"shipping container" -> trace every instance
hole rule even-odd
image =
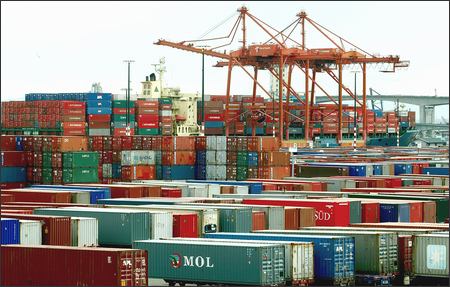
[[[12,245],[10,246],[1,246],[1,268],[2,274],[0,283],[4,286],[30,285],[41,286],[143,286],[148,286],[147,261],[147,252],[143,250],[106,248],[90,248],[47,246],[28,246]]]
[[[444,234],[428,234],[424,235],[418,235],[414,237],[413,248],[413,272],[416,276],[437,277],[443,277],[448,279],[449,273],[449,236]]]
[[[59,216],[54,216],[40,215],[32,214],[34,215],[22,214],[13,214],[2,212],[0,216],[11,218],[31,220],[36,220],[42,222],[42,244],[47,245],[52,245],[71,246],[71,225],[69,217]]]
[[[205,238],[235,239],[242,240],[277,241],[302,242],[312,242],[314,245],[314,274],[316,283],[327,283],[333,285],[347,284],[351,285],[354,280],[354,265],[355,261],[354,242],[354,238],[342,236],[308,235],[298,235],[255,233],[229,233],[219,232],[219,233],[204,234]]]
[[[42,222],[37,220],[30,220],[20,219],[20,244],[23,245],[42,245]]]
[[[116,209],[84,208],[77,208],[68,207],[64,208],[49,208],[35,209],[33,213],[44,215],[54,215],[97,218],[98,222],[98,243],[102,246],[130,246],[134,240],[149,239],[151,238],[151,217],[148,212],[128,210]]]
[[[198,227],[198,222],[199,222],[197,213],[191,212],[193,213],[173,212],[173,237],[177,237],[196,238],[199,236]]]
[[[11,189],[3,191],[5,193],[14,195],[15,201],[20,202],[38,202],[61,203],[72,203],[72,196],[70,192],[66,191],[55,191],[51,190],[45,191],[46,190],[23,189]]]
[[[98,221],[96,218],[80,217],[71,217],[71,230],[72,246],[85,247],[94,247],[98,246]]]
[[[190,239],[188,238],[174,238],[173,240],[200,242],[211,242],[246,243],[273,244],[280,244],[284,246],[285,250],[285,276],[287,285],[303,285],[307,286],[314,282],[314,245],[310,242],[298,242],[276,241],[267,241],[263,242],[256,240],[241,240],[221,239],[199,238]]]
[[[398,268],[397,264],[398,256],[397,251],[398,247],[397,238],[397,234],[390,232],[360,231],[334,230],[331,232],[337,236],[349,236],[355,238],[355,272],[363,274],[374,274],[379,275],[394,274],[398,272]],[[260,231],[269,234],[286,234],[290,235],[295,234],[318,235],[329,235],[331,230],[322,230],[308,229],[306,230],[270,230]]]
[[[148,251],[148,277],[163,279],[171,285],[175,283],[206,283],[246,285],[257,285],[262,286],[284,284],[285,280],[284,251],[284,245],[247,243],[201,242],[170,240],[147,240],[143,241],[135,241],[133,247]]]
[[[66,168],[71,168],[92,167],[97,167],[99,164],[99,156],[97,152],[65,152],[67,153],[63,153],[63,167]]]
[[[20,223],[18,219],[8,218],[1,218],[1,244],[19,244],[20,240]]]

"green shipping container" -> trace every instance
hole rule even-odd
[[[86,167],[84,168],[64,168],[63,171],[63,183],[97,183],[99,179],[98,178],[98,168],[96,167]]]
[[[68,153],[63,153],[63,167],[66,168],[92,167],[96,167],[97,168],[99,164],[99,157],[98,152],[66,152]]]
[[[199,242],[175,240],[147,240],[134,242],[133,248],[148,250],[148,277],[153,278],[160,278],[172,283],[184,283],[188,282],[264,286],[279,285],[285,283],[285,266],[284,245],[278,244],[264,244],[243,242],[239,243],[213,242]]]
[[[419,235],[414,238],[413,249],[413,273],[419,276],[434,277],[439,277],[446,278],[448,283],[449,271],[449,234],[428,234],[426,235]]]
[[[218,231],[223,232],[230,232],[247,233],[252,231],[252,211],[251,207],[247,208],[243,207],[233,207],[219,206],[212,204],[208,206],[204,204],[198,205],[194,203],[179,203],[180,205],[191,206],[195,206],[204,208],[207,206],[211,208],[217,209],[219,212],[219,224]]]
[[[113,122],[117,122],[126,121],[127,119],[127,115],[125,114],[126,115],[118,114],[113,114],[112,116],[112,120]],[[134,114],[130,114],[129,116],[130,122],[135,122],[135,116]]]
[[[240,181],[243,180],[247,180],[248,176],[248,167],[246,166],[237,166],[237,169],[236,180]]]
[[[366,274],[395,274],[398,270],[398,255],[397,234],[390,232],[360,231],[332,230],[309,230],[276,230],[262,231],[265,233],[275,233],[319,235],[328,235],[332,234],[338,236],[350,236],[355,238],[355,272]]]
[[[133,241],[149,239],[151,238],[151,222],[150,213],[141,211],[112,209],[94,208],[70,207],[64,208],[42,208],[34,210],[34,214],[47,215],[58,215],[78,217],[89,217],[98,219],[98,238],[100,246],[131,246]]]
[[[248,165],[248,152],[244,151],[238,151],[237,154],[237,165],[238,167],[241,166],[247,167]]]
[[[52,166],[52,153],[50,152],[43,152],[42,155],[42,167],[47,168],[51,168]]]
[[[159,135],[160,133],[160,129],[158,128],[138,128],[136,129],[137,135]]]
[[[172,104],[172,100],[171,98],[163,97],[165,98],[161,98],[157,99],[159,100],[159,104]]]
[[[113,100],[112,103],[112,107],[115,108],[127,108],[127,101],[125,100]],[[135,106],[135,101],[130,101],[129,103],[129,107],[132,108],[136,107]]]
[[[52,168],[48,168],[46,167],[42,169],[42,183],[45,184],[52,184],[53,182],[53,172]]]

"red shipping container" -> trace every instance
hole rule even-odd
[[[385,182],[385,187],[388,188],[394,188],[401,187],[402,185],[402,179],[400,178],[384,178]]]
[[[202,151],[206,150],[206,136],[197,136],[199,137],[195,137],[195,150],[198,151]]]
[[[159,186],[143,186],[143,197],[161,197],[161,187]]]
[[[111,115],[107,114],[91,114],[88,116],[88,120],[90,121],[103,122],[110,122],[111,120]]]
[[[141,115],[137,115],[136,120],[138,123],[141,122],[147,122],[145,123],[154,122],[159,122],[159,115],[147,114],[139,114]]]
[[[423,202],[419,201],[415,201],[413,202],[409,202],[410,210],[410,222],[424,222],[423,213]]]
[[[148,258],[147,251],[134,249],[100,248],[61,247],[51,246],[30,246],[11,245],[1,246],[2,258],[2,270],[1,285],[5,285],[68,286],[148,286]],[[19,268],[25,261],[29,266]]]
[[[66,136],[76,136],[85,135],[86,133],[86,129],[84,128],[64,128],[63,131],[63,135]]]
[[[432,223],[436,223],[436,202],[432,201],[423,201],[423,222]]]
[[[205,121],[223,121],[224,119],[224,114],[205,114]]]
[[[159,128],[159,122],[155,121],[157,122],[138,122],[137,127],[140,128]]]
[[[86,102],[78,101],[59,101],[56,103],[59,103],[61,108],[63,109],[78,110],[84,110],[86,107]]]
[[[113,114],[119,114],[126,115],[127,113],[127,108],[113,108]],[[135,108],[129,108],[129,111],[130,115],[136,114],[135,113]]]
[[[198,217],[196,213],[174,213],[173,216],[173,237],[178,237],[197,238],[198,236]]]
[[[376,223],[380,222],[380,210],[379,203],[371,202],[361,202],[361,222],[364,223]]]
[[[25,152],[19,151],[2,151],[0,155],[1,155],[0,162],[0,166],[19,167],[27,166],[26,165],[26,161]]]
[[[122,179],[125,180],[152,180],[156,178],[156,173],[155,166],[149,165],[142,165],[140,166],[122,166]]]
[[[299,223],[300,215],[300,209],[297,207],[286,207],[284,208],[285,212],[285,230],[296,230],[300,229],[300,221]]]
[[[252,214],[252,231],[263,230],[267,229],[266,228],[266,221],[265,212],[263,211],[253,211]]]
[[[37,220],[42,222],[42,244],[47,245],[52,245],[71,246],[71,221],[70,217],[61,216],[39,215],[16,214],[5,212],[1,212],[1,217],[6,217],[20,219]],[[3,259],[3,253],[2,256]]]
[[[149,108],[158,108],[159,104],[159,102],[157,101],[151,101],[141,100],[137,100],[135,104],[137,106],[135,107],[144,108],[142,107]]]
[[[71,192],[55,191],[40,191],[36,190],[18,189],[12,189],[10,190],[2,191],[7,194],[14,194],[15,201],[26,202],[44,202],[65,203],[71,203]]]
[[[6,194],[2,193],[1,195],[0,193],[0,204],[4,205],[2,204],[9,202],[13,202],[14,200],[14,195],[12,194]],[[2,189],[3,191],[3,188]]]
[[[63,124],[63,128],[66,129],[81,129],[86,127],[86,123],[84,122],[64,122]]]
[[[350,222],[350,207],[349,202],[336,202],[324,200],[310,200],[288,199],[243,199],[244,204],[270,205],[281,206],[290,206],[307,207],[311,207],[315,208],[316,226],[349,226]]]
[[[399,270],[400,274],[410,274],[412,271],[412,262],[413,244],[413,240],[412,235],[399,235],[398,238],[398,256]]]
[[[157,108],[137,108],[136,113],[137,114],[153,114],[158,115],[159,113],[159,109]]]
[[[161,196],[164,197],[172,197],[177,198],[182,197],[182,194],[181,189],[177,188],[168,188],[162,187],[161,190]]]
[[[0,137],[0,143],[1,151],[15,151],[16,149],[16,136],[2,135]]]
[[[89,128],[94,129],[109,129],[111,127],[111,123],[109,122],[103,122],[93,121],[89,121],[88,126],[89,124]]]
[[[196,157],[196,152],[194,151],[178,151],[172,152],[168,151],[164,151],[163,153],[162,151],[162,165],[195,165]]]

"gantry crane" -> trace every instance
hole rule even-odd
[[[316,88],[320,89],[335,105],[338,112],[338,129],[337,138],[338,142],[342,142],[343,108],[342,96],[344,92],[353,98],[362,109],[363,127],[363,138],[365,143],[367,136],[366,89],[366,69],[368,64],[378,64],[382,63],[390,67],[383,72],[395,72],[397,68],[409,66],[409,61],[400,61],[399,56],[374,56],[327,29],[308,17],[305,12],[298,13],[296,19],[284,29],[277,30],[248,12],[244,6],[237,10],[238,16],[229,34],[221,37],[173,42],[160,39],[154,44],[167,46],[219,58],[222,59],[215,66],[228,68],[226,89],[225,118],[226,135],[229,135],[229,123],[236,120],[239,116],[230,117],[229,112],[230,94],[232,71],[234,67],[240,67],[253,81],[253,98],[251,111],[255,112],[257,108],[255,104],[257,86],[261,88],[268,97],[274,100],[272,96],[258,80],[258,70],[268,70],[277,80],[279,85],[278,106],[278,136],[282,141],[284,132],[289,138],[288,128],[283,128],[289,126],[289,118],[293,118],[303,123],[306,141],[310,140],[312,133],[311,116]],[[351,90],[344,85],[342,73],[344,65],[359,65],[362,71],[362,99],[358,99]],[[332,48],[306,48],[305,30],[306,24],[310,25],[332,44]],[[269,36],[268,40],[259,45],[248,45],[247,28],[247,20],[251,20]],[[338,96],[335,100],[316,80],[316,73],[323,73],[330,76],[337,83]],[[304,73],[304,94],[303,98],[292,86],[292,72],[296,68]],[[232,44],[240,26],[242,31],[242,46],[238,49],[225,54],[216,50]],[[303,112],[300,116],[290,113],[290,96],[295,97],[303,105]],[[222,40],[231,38],[230,42],[207,49],[194,46],[199,42]],[[300,27],[300,39],[296,40],[292,35],[296,27]],[[288,67],[287,81],[283,78],[282,71],[284,66]],[[247,70],[246,66],[253,66],[253,74]],[[283,100],[283,89],[287,89],[286,98]],[[348,45],[352,49],[345,49],[344,44]],[[356,117],[356,109],[353,116]],[[324,114],[324,110],[319,112]]]

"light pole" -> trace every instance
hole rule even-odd
[[[353,146],[354,150],[356,150],[357,132],[358,134],[357,123],[357,108],[356,104],[357,94],[356,85],[357,73],[359,73],[359,71],[354,71],[351,73],[354,73],[354,108],[353,121],[354,125],[353,129],[354,131],[354,135]]]
[[[204,125],[205,120],[204,105],[204,95],[205,97],[204,90],[204,59],[205,53],[204,55],[205,48],[211,47],[207,45],[202,45],[204,46],[197,46],[201,48],[202,48],[202,92],[201,109],[201,116],[202,114],[201,122],[203,127]]]
[[[130,136],[130,65],[132,62],[136,62],[133,60],[124,60],[125,63],[127,63],[128,69],[128,74],[127,91],[126,95],[127,109],[127,115],[126,119],[127,126],[127,130],[126,132],[127,136]]]

